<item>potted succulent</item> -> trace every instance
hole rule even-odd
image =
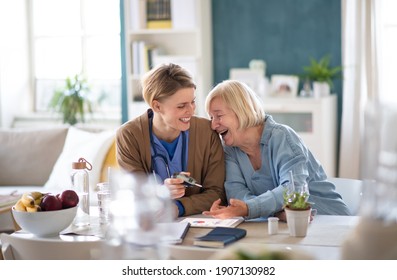
[[[285,190],[283,195],[284,203],[284,210],[286,214],[287,223],[290,235],[290,236],[301,237],[306,236],[308,225],[310,220],[311,210],[311,204],[308,202],[309,194],[308,188],[306,183],[301,186],[295,186],[295,185],[292,179],[288,186]]]
[[[81,75],[76,75],[72,78],[68,77],[66,79],[66,84],[64,88],[55,91],[53,96],[49,104],[49,107],[62,114],[63,118],[63,123],[67,123],[73,125],[79,122],[85,122],[85,113],[87,112],[92,113],[92,106],[90,101],[87,96],[90,91],[89,86],[85,78]]]
[[[307,79],[313,82],[313,95],[316,97],[320,97],[329,95],[330,91],[333,87],[333,80],[341,77],[342,70],[342,66],[330,67],[330,60],[331,56],[328,54],[319,59],[318,61],[313,58],[310,58],[310,65],[303,67],[303,71],[302,78]]]

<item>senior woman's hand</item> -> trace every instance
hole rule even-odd
[[[240,200],[236,199],[230,199],[230,202],[229,206],[223,206],[220,204],[222,200],[218,199],[212,205],[209,211],[205,211],[201,213],[204,215],[211,216],[215,218],[225,219],[240,216],[247,216],[248,214],[248,207],[246,203]]]

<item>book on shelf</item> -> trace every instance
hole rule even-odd
[[[235,228],[221,227],[216,227],[204,236],[198,237],[196,239],[193,243],[194,245],[204,247],[219,248],[223,248],[227,245],[241,239],[246,236],[246,229]]]
[[[130,0],[130,29],[134,31],[140,30],[146,28],[146,13],[147,15],[146,8],[146,0]]]
[[[187,217],[180,221],[182,223],[186,222],[190,223],[191,228],[192,227],[201,227],[210,228],[221,227],[234,228],[244,221],[244,217],[238,217],[226,219],[208,218],[191,217]]]
[[[140,65],[139,46],[139,41],[134,41],[132,42],[131,43],[131,50],[132,68],[132,74],[137,75],[141,74],[140,73]]]
[[[172,27],[172,23],[171,20],[152,20],[147,22],[147,28],[150,29],[170,29]]]
[[[131,44],[131,48],[132,56],[131,54],[132,62],[132,74],[140,76],[150,70],[154,66],[153,57],[158,55],[159,49],[155,46],[147,43],[143,41],[133,41]]]
[[[149,29],[168,29],[172,27],[171,10],[171,0],[147,0],[146,13],[146,17],[147,23],[146,27]]]

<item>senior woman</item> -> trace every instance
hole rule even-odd
[[[219,218],[229,218],[235,216],[242,216],[248,219],[263,217],[276,216],[285,221],[285,214],[283,210],[283,194],[286,187],[283,185],[290,181],[290,170],[294,174],[294,183],[300,185],[307,182],[310,194],[309,201],[318,214],[327,215],[350,215],[349,210],[339,194],[335,191],[335,187],[332,183],[327,181],[327,177],[320,163],[306,146],[302,140],[292,128],[274,121],[272,116],[265,114],[263,106],[252,89],[242,82],[232,80],[228,80],[216,85],[206,98],[206,110],[211,119],[211,127],[222,137],[225,154],[226,168],[226,177],[225,186],[227,198],[229,202],[229,206],[222,206],[220,201],[215,201],[209,211],[204,211],[203,214]]]

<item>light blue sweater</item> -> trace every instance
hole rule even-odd
[[[236,147],[224,146],[226,163],[226,176],[225,187],[228,201],[232,198],[236,198],[246,202],[249,209],[248,219],[263,217],[268,217],[281,210],[283,205],[283,194],[285,187],[283,184],[289,182],[289,170],[293,171],[295,184],[300,184],[305,181],[308,183],[310,195],[309,202],[313,203],[312,207],[317,210],[317,214],[328,215],[350,215],[349,209],[343,201],[341,197],[335,190],[335,186],[326,180],[327,177],[321,165],[315,158],[294,130],[287,126],[275,122],[271,116],[267,115],[265,119],[265,128],[262,135],[261,144],[262,165],[259,170],[254,170],[248,157],[242,150]]]

